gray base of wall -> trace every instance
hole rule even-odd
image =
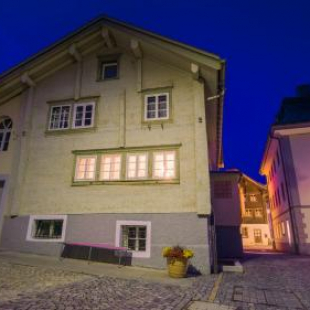
[[[210,273],[210,257],[208,241],[208,227],[207,218],[198,217],[196,213],[179,213],[175,214],[98,214],[68,215],[67,227],[65,237],[65,242],[78,242],[101,243],[115,245],[116,225],[116,220],[147,221],[151,221],[151,253],[150,258],[132,258],[132,265],[159,268],[166,268],[166,261],[161,254],[163,247],[176,245],[185,246],[193,250],[196,255],[191,260],[192,265],[198,270],[203,273]],[[60,256],[63,244],[55,242],[38,242],[26,241],[26,237],[29,220],[29,216],[21,216],[13,218],[5,217],[4,220],[0,245],[1,249],[20,252],[54,256]]]

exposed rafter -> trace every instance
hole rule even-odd
[[[28,73],[29,72],[25,72],[25,73],[21,75],[21,81],[22,83],[27,85],[28,87],[32,87],[36,86],[36,83],[31,78]]]
[[[110,48],[116,47],[116,43],[115,39],[110,31],[106,27],[102,27],[101,34],[105,41],[109,49]]]
[[[136,58],[142,58],[143,55],[141,47],[139,41],[135,39],[131,39],[130,42],[130,46],[132,51]]]
[[[77,49],[75,44],[72,44],[69,48],[68,50],[70,55],[78,62],[81,62],[82,58],[82,57],[78,50]]]
[[[194,79],[198,80],[199,79],[200,71],[199,66],[193,63],[191,63],[191,71]]]

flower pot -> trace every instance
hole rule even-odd
[[[168,258],[167,261],[168,269],[168,273],[170,277],[175,278],[184,278],[186,275],[188,263],[188,259],[186,258]]]

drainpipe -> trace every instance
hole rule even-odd
[[[296,254],[299,254],[299,247],[298,232],[298,228],[296,224],[296,221],[291,209],[292,203],[290,192],[288,189],[288,177],[285,165],[283,160],[282,159],[282,164],[285,182],[285,184],[287,195],[289,207],[289,214],[292,225],[291,224],[292,229],[291,229],[293,237],[294,246],[294,250]],[[270,138],[278,141],[279,148],[280,150],[281,158],[281,160],[283,155],[282,150],[281,140],[280,138],[275,136],[272,134],[270,134]]]

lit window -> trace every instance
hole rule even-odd
[[[153,178],[158,179],[172,179],[176,177],[176,152],[174,151],[163,151],[161,152],[154,152],[153,157]]]
[[[8,150],[11,133],[12,125],[12,120],[9,118],[4,118],[0,123],[0,151],[6,151]]]
[[[242,227],[242,237],[244,238],[248,238],[248,228],[246,227]]]
[[[150,95],[146,95],[145,98],[145,120],[149,120],[168,119],[169,117],[169,94],[167,93],[161,93],[163,94]]]
[[[249,198],[251,202],[257,202],[257,196],[252,194],[253,195],[249,195]]]
[[[78,156],[76,162],[76,167],[75,180],[78,181],[90,181],[95,180],[96,164],[96,156]]]
[[[252,210],[246,209],[245,212],[245,216],[248,217],[252,217],[253,215],[253,214]]]
[[[147,178],[148,174],[148,157],[146,153],[144,154],[128,154],[127,157],[127,178],[130,179],[143,179]]]
[[[75,104],[74,107],[73,128],[79,128],[92,127],[94,123],[94,112],[95,106],[94,102],[90,102],[92,103],[83,103]]]
[[[109,154],[105,155],[102,155],[101,159],[100,176],[100,180],[105,180],[109,181],[118,180],[120,179],[121,163],[121,155],[119,154]]]
[[[71,107],[72,106],[65,105],[67,106],[52,106],[51,109],[50,119],[49,128],[50,130],[54,130],[65,129],[69,128],[70,111]]]
[[[102,62],[101,66],[101,79],[104,80],[110,79],[114,79],[118,77],[118,62],[116,61],[111,61],[107,62]]]
[[[263,217],[263,214],[262,209],[255,209],[255,217],[259,217],[259,218]]]

